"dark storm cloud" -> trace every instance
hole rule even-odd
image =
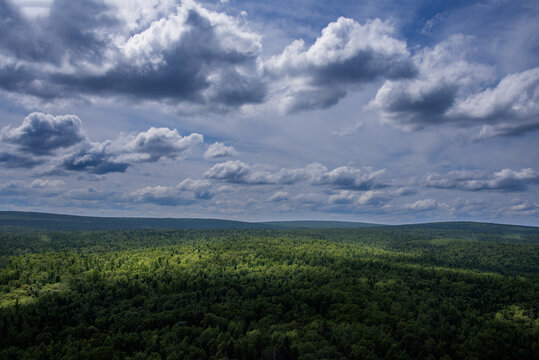
[[[127,20],[121,18],[121,12],[114,18],[115,8],[96,1],[82,1],[54,0],[48,16],[31,20],[21,15],[19,11],[4,0],[0,0],[0,29],[4,30],[0,47],[8,57],[0,59],[0,73],[8,75],[1,78],[0,85],[4,90],[45,99],[79,97],[83,95],[118,96],[151,100],[171,100],[196,104],[221,110],[249,103],[261,103],[266,95],[266,85],[255,69],[260,49],[259,36],[242,30],[236,20],[225,15],[209,11],[192,2],[185,2],[165,17],[153,19],[145,26],[134,31],[126,26]],[[14,69],[16,74],[9,75]]]
[[[475,191],[492,190],[512,192],[525,191],[531,185],[539,184],[539,175],[533,169],[528,168],[518,171],[507,169],[503,169],[497,172],[473,171],[454,171],[444,174],[432,174],[428,175],[425,182],[426,186],[442,189],[454,189],[468,191]]]
[[[13,128],[9,126],[3,128],[0,133],[0,138],[3,142],[16,145],[19,151],[29,153],[35,155],[48,155],[58,149],[71,147],[85,140],[86,136],[82,128],[82,124],[79,118],[74,115],[67,115],[55,116],[48,114],[35,112],[28,115],[19,127]]]

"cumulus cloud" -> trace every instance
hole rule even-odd
[[[117,154],[116,159],[120,161],[139,162],[154,162],[164,158],[169,158],[174,159],[183,156],[196,145],[203,142],[203,134],[195,133],[182,137],[176,129],[162,128],[157,128],[151,127],[148,131],[121,137],[110,144],[111,151]]]
[[[88,143],[76,150],[76,151],[62,157],[60,162],[62,167],[66,170],[75,171],[83,171],[96,174],[105,174],[115,172],[125,172],[130,164],[123,162],[116,162],[109,151],[110,145],[110,141],[103,143]]]
[[[238,160],[228,161],[221,163],[215,165],[205,172],[204,176],[211,179],[222,180],[231,183],[251,183],[255,182],[251,174],[252,172],[248,164]]]
[[[266,87],[257,70],[257,62],[261,49],[260,36],[245,29],[236,19],[225,14],[208,10],[193,1],[186,0],[178,4],[172,1],[158,2],[154,1],[127,3],[121,0],[54,1],[47,16],[34,19],[25,18],[16,6],[2,0],[0,4],[0,29],[4,35],[0,41],[0,48],[5,55],[0,62],[0,88],[10,92],[32,95],[44,99],[84,96],[116,96],[153,100],[169,100],[176,104],[182,103],[195,104],[210,108],[224,109],[262,101],[266,94]],[[16,71],[16,76],[9,75]]]
[[[359,197],[358,202],[361,205],[379,205],[386,202],[390,200],[390,199],[387,195],[382,192],[378,191],[366,191]]]
[[[471,38],[460,35],[455,35],[445,41],[440,43],[433,48],[425,48],[413,57],[419,71],[418,76],[412,79],[389,80],[385,82],[369,105],[369,108],[379,109],[381,121],[390,123],[406,129],[415,129],[433,125],[449,123],[467,127],[478,124],[483,126],[476,139],[482,139],[495,136],[513,136],[539,129],[539,67],[504,76],[493,88],[488,86],[495,80],[493,68],[483,64],[466,61],[466,48],[473,42]]]
[[[309,182],[318,185],[332,185],[341,188],[357,190],[368,190],[377,187],[383,187],[384,185],[375,181],[375,178],[384,173],[385,169],[378,170],[374,170],[371,168],[364,168],[360,169],[347,166],[342,166],[329,171],[323,171],[317,175],[310,174]]]
[[[122,135],[114,140],[107,140],[101,143],[91,141],[86,135],[83,129],[81,120],[76,115],[64,115],[56,116],[40,113],[32,113],[26,117],[19,127],[6,126],[0,132],[0,141],[12,149],[0,154],[0,165],[13,168],[17,167],[30,168],[47,162],[60,164],[61,168],[72,171],[82,171],[98,174],[104,174],[112,172],[125,172],[129,166],[135,163],[155,162],[164,158],[173,159],[182,159],[198,144],[203,143],[204,139],[202,134],[194,133],[182,137],[176,129],[162,128],[151,128],[144,132]]]
[[[444,189],[455,189],[469,191],[496,190],[503,191],[525,191],[530,185],[539,184],[539,176],[532,168],[526,168],[519,171],[508,169],[503,169],[497,172],[475,171],[454,171],[444,174],[432,174],[428,175],[425,182],[426,186]]]
[[[340,17],[337,21],[330,23],[312,45],[307,47],[303,40],[296,40],[280,54],[272,57],[264,63],[264,71],[270,76],[285,80],[278,86],[286,89],[283,98],[283,107],[286,112],[326,108],[335,104],[345,95],[350,86],[370,82],[378,78],[404,78],[412,76],[415,71],[414,64],[410,61],[406,43],[393,37],[394,30],[391,25],[378,19],[368,21],[362,25],[352,19]]]
[[[348,190],[344,190],[337,193],[329,196],[328,201],[331,204],[344,204],[367,205],[379,205],[388,202],[390,199],[386,194],[380,191],[373,191],[371,190],[360,193],[353,191]]]
[[[437,201],[433,199],[425,199],[423,200],[419,200],[413,203],[409,203],[404,205],[403,208],[408,210],[419,211],[426,211],[433,210],[437,209],[439,205],[438,201]]]
[[[198,180],[187,178],[175,186],[148,186],[134,191],[127,195],[127,200],[142,203],[150,203],[167,206],[186,205],[193,203],[197,200],[207,200],[211,199],[218,193],[226,190],[215,186],[208,181],[204,180]]]
[[[235,150],[233,146],[227,146],[221,142],[217,142],[210,145],[207,150],[204,154],[204,158],[207,159],[214,159],[218,158],[229,157],[237,155],[237,151]]]
[[[471,96],[456,104],[454,108],[449,112],[448,116],[465,118],[475,122],[483,122],[493,125],[484,125],[476,138],[480,139],[497,136],[515,136],[539,129],[539,67],[522,72],[508,75],[502,79],[496,87],[487,89]]]
[[[55,116],[38,112],[34,112],[25,117],[21,125],[14,128],[10,126],[4,127],[0,133],[0,138],[2,142],[16,145],[19,151],[30,153],[36,155],[47,155],[58,149],[71,147],[85,140],[86,136],[82,128],[81,120],[76,115],[65,115]]]
[[[338,188],[354,190],[366,190],[379,187],[384,187],[383,183],[376,181],[377,177],[386,171],[384,169],[377,170],[367,167],[361,169],[345,166],[336,168],[331,170],[319,163],[312,163],[303,168],[288,169],[284,168],[276,172],[272,172],[265,170],[259,170],[239,160],[217,163],[204,174],[206,178],[225,181],[230,183],[253,184],[293,184],[301,181],[305,181],[312,185],[328,185]]]
[[[458,100],[469,96],[483,84],[493,79],[493,73],[491,68],[485,65],[466,61],[466,49],[470,44],[471,38],[460,35],[455,35],[431,48],[424,48],[412,57],[418,69],[418,74],[414,79],[387,80],[377,92],[377,94],[368,106],[379,110],[382,121],[387,122],[409,129],[459,120],[449,117],[452,108]]]
[[[181,136],[176,129],[160,128],[151,127],[148,131],[122,136],[115,140],[108,140],[102,143],[87,143],[76,151],[63,157],[62,164],[66,170],[79,171],[85,171],[97,174],[103,174],[113,172],[125,172],[132,163],[155,162],[163,158],[175,159],[182,158],[196,145],[203,142],[203,136],[197,133],[193,133],[187,136]]]
[[[177,188],[182,191],[192,191],[197,199],[211,199],[219,190],[214,189],[214,186],[209,181],[203,180],[195,180],[188,178],[178,184]]]

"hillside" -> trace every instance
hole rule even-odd
[[[272,226],[261,224],[227,220],[213,219],[169,218],[145,218],[123,217],[100,217],[80,216],[30,212],[20,212],[2,211],[0,214],[0,230],[9,231],[82,231],[107,230],[127,230],[150,229],[263,229],[272,228]]]
[[[69,215],[33,212],[7,211],[0,211],[0,231],[18,232],[23,231],[87,231],[173,229],[248,229],[252,230],[259,229],[348,229],[379,228],[392,229],[400,231],[435,230],[443,232],[488,234],[517,234],[535,233],[539,231],[539,227],[473,222],[444,222],[396,225],[387,225],[361,222],[339,221],[313,221],[309,220],[285,221],[251,222],[217,219],[185,218],[154,218],[132,217],[98,217]]]

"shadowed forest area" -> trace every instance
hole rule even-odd
[[[220,230],[132,230],[73,232],[4,232],[0,236],[0,359],[6,359],[440,359],[536,359],[539,349],[539,229],[485,224],[450,226],[428,225],[354,229]]]

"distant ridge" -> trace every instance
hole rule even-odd
[[[259,224],[264,224],[280,228],[293,229],[312,229],[335,228],[339,228],[343,229],[356,228],[379,227],[384,225],[379,224],[358,222],[338,221],[319,221],[302,220],[298,221],[276,221],[262,222]]]
[[[98,217],[56,214],[33,212],[5,211],[0,211],[0,230],[7,231],[17,231],[34,230],[49,231],[81,231],[104,230],[128,230],[151,229],[268,229],[273,227],[267,225],[238,221],[216,219],[184,218],[147,218],[125,217]]]
[[[121,217],[101,217],[55,214],[48,213],[13,211],[0,211],[0,231],[18,232],[23,231],[81,231],[114,230],[170,229],[264,229],[268,230],[285,229],[351,229],[372,228],[376,227],[390,229],[427,229],[496,232],[503,232],[512,230],[537,232],[539,227],[462,221],[396,225],[386,225],[370,223],[342,221],[313,221],[309,220],[289,221],[251,222],[217,219],[187,218],[155,218]]]
[[[525,230],[537,231],[539,228],[534,226],[492,223],[483,222],[461,221],[450,221],[446,222],[442,222],[420,223],[414,224],[392,225],[393,228],[408,229],[427,229],[450,230],[482,231],[494,232],[501,231],[506,231],[509,229],[527,231]]]

